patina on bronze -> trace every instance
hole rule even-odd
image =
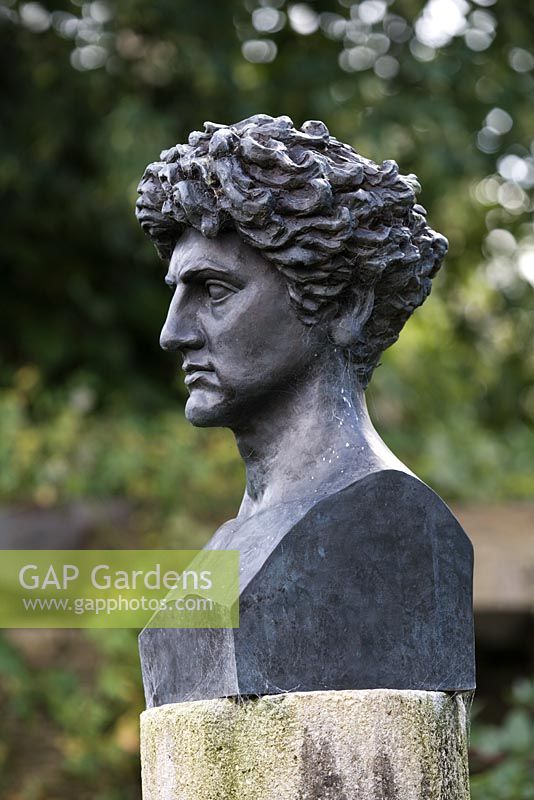
[[[231,428],[246,469],[246,488],[238,515],[219,529],[207,547],[241,551],[240,628],[235,630],[184,630],[148,628],[140,635],[140,647],[147,706],[225,696],[331,689],[391,688],[453,691],[474,689],[471,544],[444,502],[389,451],[372,426],[363,394],[382,352],[396,341],[405,322],[427,296],[448,247],[445,239],[427,226],[425,209],[416,203],[417,178],[400,175],[394,160],[377,165],[333,137],[322,122],[310,121],[297,130],[289,118],[257,115],[230,126],[208,123],[185,144],[173,147],[147,168],[139,187],[137,217],[168,267],[166,280],[173,294],[160,346],[181,356],[189,393],[185,414],[193,425]]]

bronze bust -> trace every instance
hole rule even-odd
[[[160,346],[181,356],[189,395],[185,412],[192,425],[230,427],[246,467],[246,488],[238,515],[220,528],[207,547],[239,549],[241,554],[240,629],[206,631],[145,629],[140,640],[147,705],[231,695],[257,695],[296,690],[379,688],[465,690],[474,688],[471,544],[445,504],[389,451],[372,426],[363,394],[383,351],[395,342],[412,312],[425,301],[447,250],[447,240],[427,226],[425,209],[416,203],[417,179],[401,175],[393,160],[377,165],[333,137],[322,122],[310,121],[297,130],[289,118],[257,115],[230,126],[206,123],[204,132],[191,133],[188,144],[174,146],[148,167],[138,189],[137,217],[168,267],[166,280],[173,294]]]

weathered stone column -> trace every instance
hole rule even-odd
[[[143,800],[469,800],[467,753],[467,695],[405,690],[379,689],[294,693],[266,696],[256,700],[219,699],[166,705],[145,711],[141,717]]]

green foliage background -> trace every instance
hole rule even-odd
[[[140,546],[195,546],[203,543],[219,522],[236,512],[243,477],[228,434],[191,430],[182,419],[183,389],[173,359],[158,352],[157,339],[168,297],[161,265],[132,217],[137,184],[146,163],[207,119],[228,123],[254,113],[289,114],[298,125],[308,118],[323,118],[332,133],[376,160],[396,158],[403,172],[417,173],[431,224],[450,239],[450,253],[430,300],[413,318],[377,371],[368,394],[371,413],[384,439],[419,475],[448,499],[526,499],[534,495],[534,356],[533,341],[534,227],[532,221],[534,174],[534,3],[530,0],[363,0],[311,0],[308,4],[267,0],[122,0],[0,1],[0,69],[2,98],[0,177],[2,241],[0,339],[0,502],[51,508],[69,502],[125,496],[135,509],[132,535]],[[136,717],[142,704],[133,635],[102,634],[51,641],[40,660],[41,640],[5,638],[0,651],[4,701],[1,792],[9,800],[52,800],[74,796],[121,800],[138,796]],[[500,741],[509,764],[520,764],[513,780],[502,777],[502,762],[473,780],[474,798],[530,798],[524,752]],[[104,530],[101,535],[116,546],[129,546],[126,532]],[[31,775],[22,763],[36,754]],[[66,667],[57,668],[64,651]]]

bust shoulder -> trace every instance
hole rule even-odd
[[[439,496],[413,475],[396,470],[382,470],[370,474],[306,507],[276,508],[252,518],[239,527],[216,534],[209,546],[219,548],[224,544],[241,552],[240,628],[230,631],[145,631],[141,646],[172,660],[175,675],[166,693],[160,680],[157,703],[146,697],[150,705],[224,694],[259,695],[295,690],[386,688],[434,690],[474,689],[473,639],[471,605],[472,549],[466,534]],[[166,637],[165,647],[153,645],[158,635]]]

